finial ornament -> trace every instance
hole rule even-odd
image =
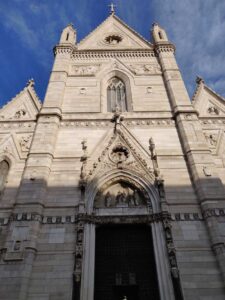
[[[115,13],[115,9],[116,5],[112,3],[109,5],[108,5],[110,8],[110,13],[113,14]]]
[[[203,83],[204,85],[204,81],[202,77],[198,76],[196,78],[196,83],[199,84]]]
[[[33,87],[35,84],[34,79],[32,78],[30,79],[29,79],[26,85],[28,87],[29,86]]]

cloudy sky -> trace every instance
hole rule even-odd
[[[61,31],[67,24],[72,22],[77,30],[79,41],[104,20],[109,14],[108,4],[112,1],[105,0],[0,0],[0,39],[1,43],[0,52],[0,105],[5,103],[22,90],[29,78],[34,78],[36,84],[35,88],[40,98],[44,99],[47,84],[53,61],[52,47],[58,42]],[[113,0],[116,6],[116,14],[128,24],[146,38],[150,39],[149,30],[153,22],[157,22],[166,29],[169,39],[175,44],[177,49],[176,54],[178,62],[190,96],[191,97],[195,88],[195,81],[196,75],[200,75],[210,87],[225,97],[225,0]]]

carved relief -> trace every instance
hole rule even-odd
[[[219,111],[216,107],[212,105],[212,107],[211,105],[208,109],[208,113],[211,115],[219,115]]]
[[[27,113],[25,109],[20,109],[17,111],[16,112],[14,115],[14,118],[19,119],[21,119],[27,116]]]
[[[76,230],[77,235],[76,238],[75,256],[75,261],[74,276],[75,282],[80,283],[81,277],[82,267],[83,249],[83,241],[84,229],[84,225],[82,222],[78,222]]]
[[[97,72],[99,69],[99,65],[73,65],[71,69],[71,71],[72,75],[77,76],[94,76]]]
[[[95,202],[95,206],[96,208],[105,207],[109,208],[112,207],[134,207],[146,205],[147,201],[146,202],[146,197],[140,190],[128,183],[123,181],[118,182],[111,185],[105,189],[99,191],[96,196]]]
[[[213,133],[215,134],[205,132],[204,134],[209,145],[209,146],[214,147],[216,146],[218,137],[218,134]]]
[[[32,136],[33,135],[29,135],[27,136],[23,136],[20,138],[19,143],[21,147],[21,151],[25,152],[29,150],[31,142]]]
[[[206,166],[203,166],[203,172],[206,177],[212,176],[212,174],[210,168]]]
[[[159,65],[155,64],[132,64],[134,65],[129,65],[130,70],[136,75],[140,75],[157,74],[161,74],[161,70]]]
[[[128,159],[129,155],[129,151],[126,147],[121,144],[119,144],[115,146],[112,150],[110,154],[110,157],[112,161],[118,165],[119,164],[121,164]]]
[[[109,45],[116,45],[120,43],[121,41],[122,43],[122,37],[120,35],[116,34],[110,34],[112,35],[107,35],[109,36],[105,37],[104,42]]]

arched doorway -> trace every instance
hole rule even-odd
[[[137,224],[122,224],[117,225],[111,225],[99,226],[96,230],[95,266],[95,279],[94,300],[121,300],[125,299],[130,300],[148,300],[150,299],[159,300],[158,282],[155,261],[152,235],[150,226]]]
[[[144,178],[130,173],[128,170],[123,169],[121,170],[114,170],[92,182],[87,186],[85,194],[86,212],[81,214],[78,218],[82,224],[84,235],[82,241],[82,267],[79,300],[96,300],[105,299],[120,300],[121,296],[127,296],[128,300],[135,296],[135,300],[140,299],[149,299],[149,294],[153,294],[155,300],[174,300],[174,295],[171,278],[163,224],[163,215],[160,210],[160,198],[154,186]],[[113,265],[119,265],[119,261],[123,255],[126,259],[121,266],[121,270],[115,270]],[[114,259],[110,259],[111,266],[107,266],[106,257],[114,255]],[[106,251],[111,251],[114,247],[115,250],[113,255],[113,250],[109,256]],[[127,255],[122,254],[118,251],[127,251]],[[103,274],[108,269],[108,276]],[[104,252],[99,254],[99,249]],[[103,288],[106,290],[100,294]],[[126,250],[125,244],[129,245]],[[114,235],[114,239],[110,238]]]

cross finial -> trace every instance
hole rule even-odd
[[[110,8],[110,13],[113,14],[115,13],[115,9],[116,5],[115,6],[112,2],[110,5],[108,5]]]

